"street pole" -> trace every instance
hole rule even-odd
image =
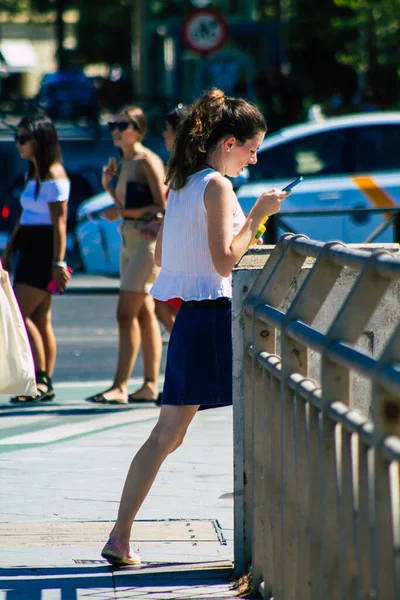
[[[58,69],[60,71],[64,71],[66,68],[66,56],[64,47],[65,29],[65,25],[63,19],[63,15],[66,5],[66,0],[56,0],[56,33],[57,47],[56,54]]]
[[[277,55],[277,60],[279,67],[279,72],[282,73],[282,13],[281,0],[276,0],[276,16],[277,30],[276,34],[277,50],[276,49]]]
[[[133,90],[135,96],[140,98],[141,100],[145,99],[148,94],[149,68],[149,58],[150,48],[147,38],[148,4],[147,0],[132,0],[132,23],[131,30],[132,34],[131,47],[131,63]]]

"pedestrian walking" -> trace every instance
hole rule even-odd
[[[264,118],[255,106],[241,99],[226,97],[222,91],[215,89],[206,92],[194,103],[178,131],[173,153],[168,164],[166,181],[170,188],[165,217],[157,239],[156,260],[161,266],[161,272],[151,291],[155,298],[164,300],[177,296],[183,300],[170,337],[161,410],[158,421],[148,439],[133,458],[125,483],[116,522],[101,555],[114,565],[140,564],[140,556],[130,549],[131,526],[165,458],[181,445],[189,425],[199,407],[226,406],[232,404],[231,270],[253,241],[259,224],[264,217],[276,213],[287,194],[275,189],[262,194],[246,219],[239,205],[230,181],[224,175],[236,177],[244,167],[257,163],[257,151],[267,130]]]
[[[45,116],[23,117],[18,126],[15,138],[16,145],[21,157],[29,162],[25,186],[20,197],[22,212],[2,256],[3,267],[11,272],[13,254],[18,250],[18,260],[14,281],[14,290],[28,333],[34,358],[38,396],[17,396],[10,399],[12,403],[27,404],[32,402],[53,400],[55,396],[52,379],[56,358],[56,342],[51,321],[51,294],[49,289],[63,292],[70,278],[65,260],[66,242],[67,207],[70,191],[70,183],[62,163],[62,156],[57,132],[51,120]]]
[[[113,198],[115,206],[103,212],[109,220],[123,218],[120,230],[122,240],[120,259],[120,291],[117,310],[119,341],[117,369],[111,387],[85,400],[98,403],[124,404],[130,402],[155,402],[158,398],[158,381],[162,351],[162,340],[158,321],[155,314],[154,300],[149,291],[159,272],[159,268],[155,265],[155,240],[142,236],[142,232],[155,217],[158,212],[165,209],[166,200],[165,171],[163,163],[157,155],[142,144],[146,131],[146,118],[141,108],[128,106],[123,109],[109,125],[115,146],[120,149],[120,156],[117,160],[111,159],[108,165],[103,168],[102,181],[103,187]],[[144,370],[144,382],[140,389],[128,396],[127,386],[141,343],[142,347]]]

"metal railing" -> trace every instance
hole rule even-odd
[[[239,384],[235,378],[235,351],[244,363],[243,403],[234,399],[235,474],[235,558],[237,570],[244,572],[251,568],[253,585],[265,598],[277,600],[395,600],[400,598],[400,508],[399,479],[400,447],[400,321],[396,325],[379,358],[358,350],[355,345],[392,282],[400,280],[400,260],[383,251],[372,253],[348,248],[339,242],[324,244],[311,241],[304,236],[285,234],[281,238],[249,293],[242,309],[244,346],[234,350],[234,386]],[[346,299],[325,334],[313,328],[312,324],[345,267],[358,272]],[[371,380],[371,420],[352,409],[350,374],[354,370]],[[286,312],[280,310],[285,297],[309,256],[316,260]],[[321,354],[321,382],[309,379],[309,356],[311,350]],[[279,332],[280,356],[276,352]]]
[[[276,214],[269,218],[267,229],[263,237],[265,244],[276,244],[279,237],[278,228],[284,231],[296,234],[300,233],[293,226],[293,219],[289,226],[284,219],[289,218],[295,219],[302,217],[308,217],[311,219],[318,217],[349,217],[355,222],[364,223],[368,221],[369,217],[382,214],[385,218],[375,229],[371,231],[367,237],[362,243],[371,243],[380,235],[390,227],[393,227],[393,241],[396,242],[400,240],[400,207],[387,206],[378,208],[342,208],[310,210],[308,209],[299,209],[295,211],[285,211]]]

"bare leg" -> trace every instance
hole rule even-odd
[[[119,328],[119,348],[117,370],[114,380],[114,385],[125,390],[135,362],[140,346],[139,314],[143,306],[144,301],[146,297],[145,293],[121,291],[117,313],[117,317]]]
[[[15,285],[15,295],[19,305],[26,326],[30,341],[36,370],[45,370],[46,364],[45,354],[42,336],[32,319],[34,313],[42,303],[47,301],[49,294],[46,292],[21,283]]]
[[[43,344],[45,359],[45,367],[43,370],[51,377],[53,375],[57,352],[56,341],[51,321],[51,296],[48,294],[47,296],[37,308],[32,315],[31,319],[34,324],[40,333]]]
[[[139,509],[148,493],[161,466],[166,457],[181,445],[189,425],[198,410],[198,406],[179,406],[163,405],[161,409],[159,419],[149,438],[139,450],[131,463],[125,483],[122,495],[117,519],[111,535],[121,542],[126,552],[129,552],[129,540],[133,521]]]
[[[154,301],[152,297],[147,295],[139,314],[139,324],[142,342],[142,348],[144,367],[144,383],[142,387],[134,393],[129,396],[130,400],[139,399],[153,401],[157,399],[158,395],[158,379],[159,375],[162,351],[162,342],[159,324],[154,311]]]
[[[42,337],[39,330],[32,319],[34,312],[44,303],[48,302],[49,293],[21,283],[15,285],[15,295],[21,311],[27,331],[32,351],[36,371],[45,371],[46,367],[46,359],[44,346]],[[20,395],[11,399],[12,402],[22,402],[30,401],[33,397]],[[48,388],[47,384],[39,384],[37,386],[39,391],[46,392]]]
[[[166,330],[170,333],[174,324],[177,312],[177,310],[168,304],[163,302],[156,301],[155,302],[155,312],[157,317],[161,322],[164,326]]]
[[[127,384],[137,357],[140,345],[139,314],[146,297],[146,293],[134,292],[130,292],[121,290],[117,310],[117,319],[119,327],[119,345],[117,369],[112,386],[107,390],[94,397],[101,397],[107,401],[114,401],[127,402]]]

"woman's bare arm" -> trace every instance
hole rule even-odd
[[[122,209],[120,209],[116,206],[115,205],[106,208],[99,213],[104,217],[105,217],[107,221],[112,222],[118,220],[122,215]]]
[[[53,228],[53,261],[57,262],[64,261],[66,246],[66,237],[67,215],[67,201],[62,202],[53,202],[49,203],[49,207]]]
[[[18,218],[11,235],[9,238],[5,249],[4,252],[12,252],[15,239],[20,228],[20,218]]]
[[[3,268],[7,271],[11,272],[12,268],[12,257],[14,249],[15,239],[20,228],[20,217],[16,223],[12,233],[0,258]]]
[[[233,211],[236,201],[230,181],[221,177],[213,177],[207,185],[204,197],[204,201],[207,211],[208,237],[211,256],[216,271],[223,277],[228,277],[235,265],[245,253],[253,240],[259,224],[264,217],[272,215],[279,211],[281,202],[288,194],[279,190],[272,190],[262,195],[251,210],[240,232],[234,237],[232,236],[233,226]]]
[[[164,220],[161,224],[160,228],[157,235],[155,251],[155,262],[158,267],[162,267],[162,240],[163,232]]]

